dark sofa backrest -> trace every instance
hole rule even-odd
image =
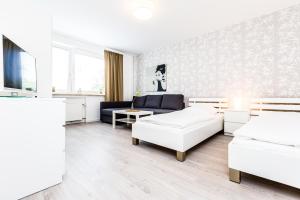
[[[146,108],[163,109],[176,110],[180,110],[184,108],[185,107],[184,100],[184,95],[178,94],[166,94],[162,95],[148,95],[140,97],[134,97],[133,100],[133,104],[135,108]]]
[[[134,96],[133,99],[133,107],[136,108],[143,108],[145,105],[146,100],[147,96],[139,96],[141,97],[137,96]]]
[[[152,108],[159,109],[161,106],[161,104],[163,97],[162,95],[147,95],[145,104],[145,108]]]
[[[161,109],[180,110],[184,108],[184,95],[178,94],[164,94],[163,97],[161,105]]]

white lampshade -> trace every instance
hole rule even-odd
[[[149,0],[136,0],[134,4],[133,10],[133,14],[137,19],[142,20],[147,20],[151,18],[152,18],[153,14],[153,7],[154,9],[153,1]]]

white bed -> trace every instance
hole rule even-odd
[[[244,172],[268,179],[294,187],[300,188],[300,175],[299,171],[300,167],[300,134],[298,134],[300,127],[300,113],[295,113],[300,111],[300,99],[262,99],[260,102],[260,107],[257,111],[257,107],[252,111],[255,116],[260,115],[259,117],[251,119],[249,123],[234,133],[235,137],[229,145],[228,154],[229,176],[231,181],[239,183],[241,179],[241,172]],[[267,111],[276,111],[273,113],[266,114]]]
[[[159,116],[155,116],[147,117],[136,122],[132,127],[132,141],[134,145],[139,144],[139,140],[141,140],[162,146],[171,149],[175,150],[177,154],[176,158],[180,161],[185,161],[186,151],[210,137],[223,130],[223,117],[221,113],[216,112],[208,118],[205,118],[206,116],[195,118],[195,115],[190,117],[192,119],[182,119],[185,122],[180,123],[181,119],[179,119],[181,114],[186,111],[176,111],[178,112],[169,115],[165,114]],[[165,122],[158,124],[149,119],[153,118],[158,118]],[[197,105],[193,104],[193,108],[198,105],[209,104],[206,100],[203,104],[200,100]],[[199,116],[202,112],[199,112]]]

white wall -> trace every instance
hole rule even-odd
[[[133,99],[132,98],[134,94],[134,56],[129,54],[124,54],[123,59],[123,83],[124,99],[125,101],[129,101]]]
[[[77,38],[59,33],[55,32],[53,34],[53,40],[52,44],[57,46],[61,46],[65,47],[69,49],[72,49],[78,53],[83,52],[84,54],[88,54],[88,55],[97,57],[104,58],[104,51],[105,47],[100,45],[94,44],[89,42],[83,41]]]
[[[104,101],[104,96],[87,96],[86,99],[86,122],[92,122],[99,121],[100,119],[100,102],[103,101]]]
[[[36,58],[37,70],[37,81],[38,97],[51,97],[51,56],[52,24],[52,20],[50,14],[44,11],[40,11],[38,7],[34,7],[34,5],[29,4],[24,1],[11,0],[7,1],[2,1],[0,8],[0,34],[3,34],[25,50],[29,52]],[[2,58],[3,54],[1,51],[0,57],[0,87],[1,85],[0,91],[3,91],[3,65]],[[2,44],[1,46],[1,50],[2,52]]]
[[[238,96],[269,97],[300,97],[300,91],[300,8],[300,4],[286,9],[225,28],[221,30],[206,34],[167,46],[155,49],[140,56],[138,69],[136,74],[137,84],[136,89],[145,92],[146,86],[146,69],[160,64],[167,64],[167,93],[182,93],[187,97],[234,97]]]

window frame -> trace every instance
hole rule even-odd
[[[104,55],[100,53],[98,54],[94,52],[86,50],[75,48],[69,45],[65,45],[61,43],[57,44],[58,43],[53,43],[52,46],[52,51],[53,53],[53,48],[56,48],[68,51],[69,53],[69,57],[68,76],[67,87],[67,91],[63,90],[55,90],[54,94],[65,94],[92,95],[105,95],[105,88],[102,93],[94,91],[86,91],[84,90],[80,92],[75,90],[75,55],[82,55],[94,58],[103,60],[104,63]],[[104,86],[105,84],[105,79],[104,81]],[[52,75],[53,77],[53,72]]]
[[[70,80],[70,68],[71,68],[71,63],[70,63],[72,59],[71,59],[72,56],[71,56],[71,49],[61,45],[55,45],[53,43],[52,48],[51,50],[53,55],[53,48],[58,48],[58,49],[61,49],[67,51],[69,53],[69,58],[68,59],[69,59],[69,62],[68,62],[68,80],[67,80],[67,90],[62,90],[61,88],[60,90],[57,90],[58,88],[55,88],[55,93],[68,93],[68,92],[72,91],[71,89],[73,88],[71,88],[71,80]],[[52,87],[55,87],[53,86],[53,82],[52,82]],[[53,60],[52,60],[52,65],[53,65]],[[53,71],[52,71],[52,76],[53,76]],[[52,66],[52,70],[53,70],[53,66]],[[52,56],[52,59],[53,59],[53,56]],[[52,79],[53,80],[53,78]]]

